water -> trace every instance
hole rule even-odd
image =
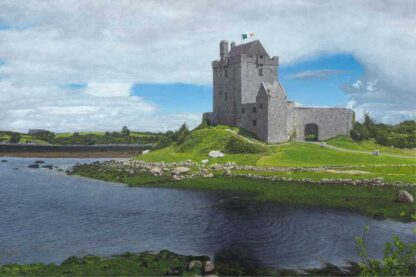
[[[370,253],[373,257],[382,258],[383,243],[390,240],[392,235],[397,235],[407,242],[413,240],[412,230],[416,224],[407,224],[387,220],[379,221],[355,214],[338,210],[249,203],[244,201],[236,195],[202,191],[153,188],[130,188],[123,185],[92,180],[66,175],[61,172],[45,169],[30,169],[26,167],[37,159],[28,158],[6,158],[9,162],[0,164],[0,263],[60,262],[72,255],[82,256],[87,254],[110,255],[125,252],[157,251],[167,249],[182,254],[209,255],[216,259],[236,259],[265,266],[288,268],[309,268],[319,266],[325,261],[341,265],[358,259],[355,249],[354,237],[362,234],[365,225],[371,226],[368,239]],[[65,167],[78,162],[91,162],[99,159],[44,159],[46,163]]]

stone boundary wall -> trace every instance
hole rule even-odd
[[[69,145],[65,146],[47,145],[21,144],[0,144],[0,153],[6,153],[17,152],[15,153],[24,152],[66,152],[70,153],[77,152],[96,152],[119,151],[135,151],[140,152],[144,150],[152,148],[152,145],[148,144],[120,145]]]

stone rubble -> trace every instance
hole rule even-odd
[[[366,165],[344,166],[301,167],[260,167],[245,165],[238,165],[233,162],[229,162],[222,164],[215,163],[208,166],[204,164],[194,162],[191,160],[180,162],[148,162],[132,159],[126,160],[114,160],[106,161],[99,163],[104,167],[97,170],[105,170],[105,168],[109,168],[127,172],[130,176],[142,172],[147,172],[155,176],[171,176],[172,180],[181,180],[187,178],[203,177],[208,178],[214,177],[215,173],[219,174],[222,170],[224,176],[230,177],[234,176],[265,180],[291,182],[318,184],[332,184],[374,186],[378,186],[391,185],[403,187],[411,187],[415,184],[408,184],[400,181],[393,183],[388,183],[381,177],[377,177],[369,179],[333,178],[323,178],[319,180],[313,180],[309,178],[295,179],[283,176],[264,176],[260,174],[263,172],[288,172],[292,171],[311,172],[325,171],[331,169],[390,166],[401,167],[412,166],[411,164],[391,165]],[[253,173],[243,173],[234,171],[250,171]]]

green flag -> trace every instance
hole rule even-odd
[[[254,33],[252,32],[250,33],[246,33],[241,35],[242,39],[243,40],[248,38],[249,37],[253,37],[254,35]]]

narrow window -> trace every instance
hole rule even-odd
[[[259,58],[262,59],[263,59],[263,55],[259,55]]]
[[[226,101],[228,98],[228,97],[227,93],[225,93],[224,98]]]
[[[256,107],[253,107],[252,110],[253,113],[256,113]]]
[[[256,120],[253,120],[252,122],[253,126],[256,126]]]
[[[245,113],[245,108],[242,108],[242,113]]]
[[[227,79],[228,75],[228,71],[229,70],[225,69],[225,76]]]
[[[263,109],[263,105],[261,103],[260,105],[260,109]]]
[[[259,68],[259,76],[263,76],[263,73],[262,68]]]

